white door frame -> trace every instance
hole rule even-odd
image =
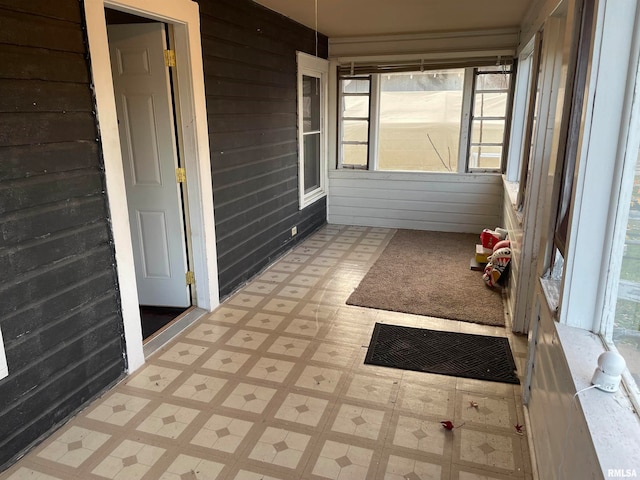
[[[98,120],[105,166],[106,183],[114,244],[129,372],[133,372],[144,364],[142,337],[135,272],[117,120],[104,9],[106,7],[172,24],[174,33],[181,118],[180,126],[184,141],[183,157],[187,174],[186,193],[189,205],[190,232],[196,287],[197,306],[210,311],[219,305],[219,294],[214,216],[201,43],[199,9],[197,3],[190,0],[85,0],[84,5]]]

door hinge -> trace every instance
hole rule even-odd
[[[164,50],[164,52],[165,66],[170,67],[175,67],[176,65],[176,60],[175,51],[173,50]]]
[[[177,183],[185,183],[186,181],[186,172],[185,168],[177,168],[176,171],[176,179]]]
[[[188,285],[194,285],[195,283],[195,276],[193,271],[187,271],[185,277],[187,286]]]

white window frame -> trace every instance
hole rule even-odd
[[[350,169],[372,171],[379,171],[379,161],[378,157],[381,91],[380,82],[381,73],[370,73],[369,110],[368,167],[355,167],[344,163],[343,152],[343,131],[342,127],[343,121],[341,103],[343,98],[342,93],[341,79],[337,78],[337,121],[338,125],[336,142],[338,146],[337,157],[337,169]],[[471,144],[471,123],[473,119],[475,88],[475,67],[459,68],[464,70],[464,74],[462,91],[463,97],[462,101],[457,169],[451,173],[502,173],[503,160],[498,168],[472,168],[469,163]],[[509,127],[505,121],[505,130],[503,136],[503,158],[505,158],[504,143],[509,137]],[[448,172],[430,171],[419,170],[410,173],[450,173]],[[511,80],[510,89],[513,89],[514,75],[515,71],[511,66]],[[384,172],[401,172],[404,170],[384,170]]]
[[[6,359],[6,355],[5,351],[1,328],[0,331],[0,380],[8,376],[8,367]]]
[[[536,43],[536,39],[534,36],[519,55],[518,68],[515,81],[515,86],[512,113],[512,120],[506,170],[505,175],[507,181],[516,183],[519,182],[520,171],[522,167],[522,154],[524,147],[526,122],[528,121],[529,94],[532,77],[532,66],[534,62],[534,47]]]
[[[298,144],[299,184],[299,209],[301,210],[327,195],[328,171],[327,167],[328,137],[328,87],[329,61],[301,52],[297,52],[297,93],[298,115]],[[320,128],[320,164],[319,168],[320,176],[320,184],[318,188],[305,194],[304,179],[304,163],[303,94],[302,81],[304,76],[310,76],[320,79],[321,96],[320,103],[321,113]]]

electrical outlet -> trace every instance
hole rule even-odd
[[[296,235],[297,235],[297,226],[293,226],[291,229],[291,235],[292,237]]]

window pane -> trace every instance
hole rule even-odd
[[[367,160],[368,156],[368,145],[353,145],[347,144],[343,146],[343,165],[354,166],[366,168],[368,164]]]
[[[303,91],[303,132],[320,131],[320,80],[319,78],[303,75],[302,83]]]
[[[474,120],[472,123],[472,129],[471,140],[472,144],[501,143],[503,142],[505,122],[504,120]]]
[[[508,95],[506,92],[492,92],[490,93],[479,93],[475,95],[474,109],[473,113],[474,117],[505,117]]]
[[[368,117],[369,113],[369,96],[344,96],[343,99],[343,117],[361,117]]]
[[[320,187],[320,133],[313,133],[304,136],[304,192],[308,193]]]
[[[422,72],[387,74],[381,75],[381,88],[379,142],[379,170],[386,170],[457,171],[457,167],[464,75],[464,69]]]
[[[613,341],[618,350],[624,357],[631,373],[637,384],[640,385],[640,155],[636,166],[632,197],[627,227],[616,309],[613,331]]]
[[[502,146],[487,146],[483,145],[481,146],[471,146],[470,151],[469,168],[472,169],[476,168],[481,169],[499,169],[501,165],[502,153]]]
[[[509,90],[510,72],[505,74],[501,73],[485,74],[478,74],[476,81],[476,91],[485,90]]]
[[[344,79],[341,81],[342,87],[344,93],[369,93],[370,85],[370,81],[368,77],[363,79]]]
[[[345,120],[343,123],[343,141],[347,141],[368,142],[368,121],[352,120]]]

